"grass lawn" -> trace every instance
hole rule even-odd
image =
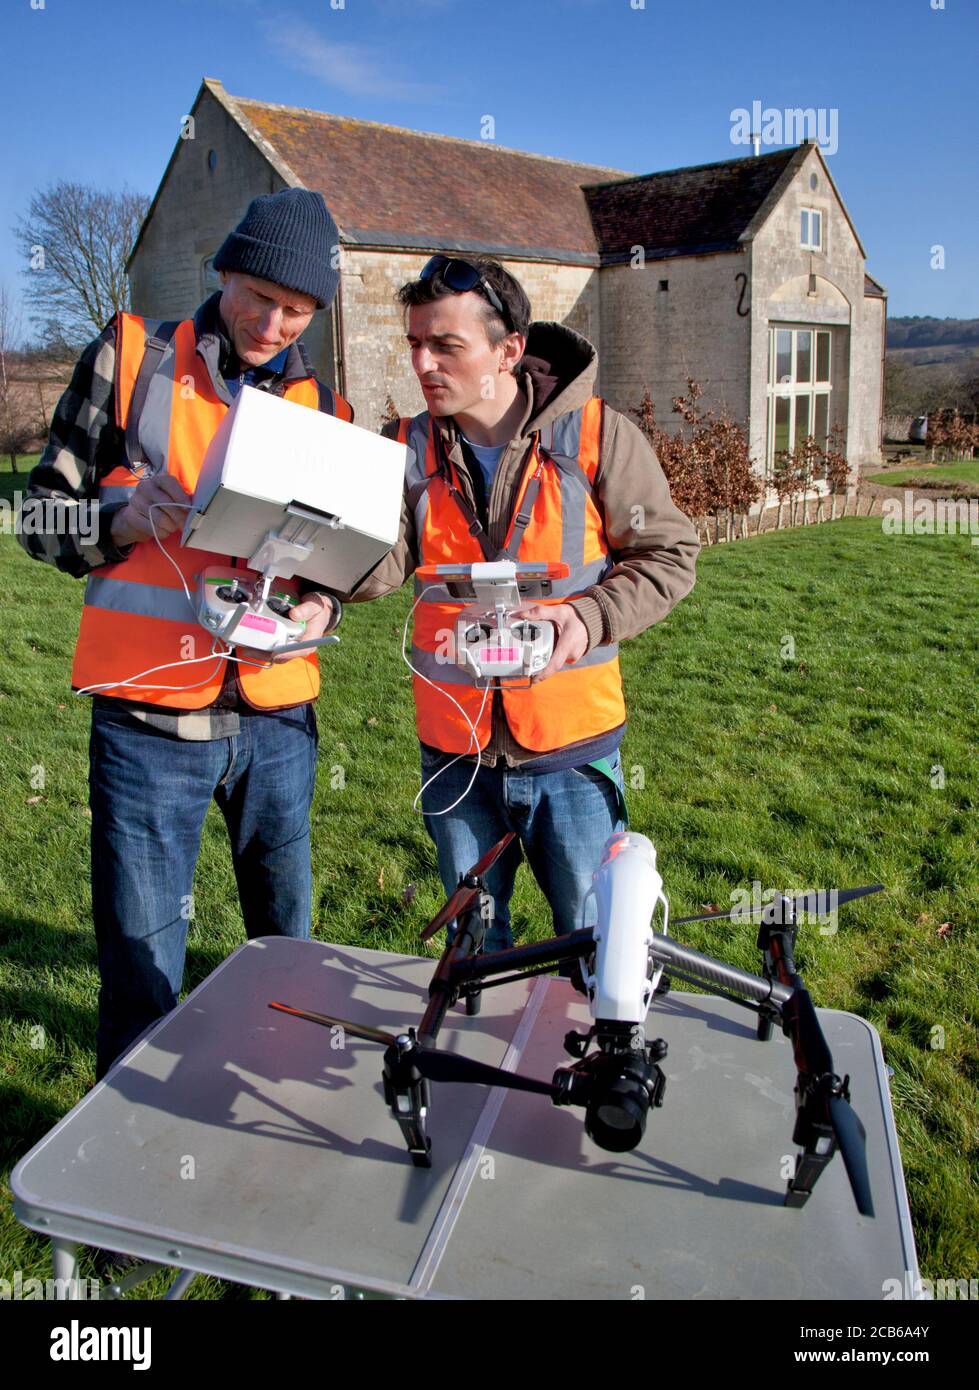
[[[16,475],[11,468],[9,455],[0,456],[0,495],[9,497],[14,489],[19,488],[23,489],[26,482],[27,476],[40,457],[39,452],[34,454],[18,456],[18,470]]]
[[[887,892],[841,908],[837,935],[802,929],[797,957],[817,1004],[862,1014],[880,1031],[887,1060],[922,1274],[932,1278],[969,1278],[979,1268],[979,1034],[977,1026],[979,883],[975,616],[979,553],[964,536],[884,536],[879,520],[847,519],[702,551],[697,588],[665,622],[622,648],[630,727],[622,750],[633,826],[653,839],[675,917],[731,904],[733,892],[760,882],[762,890],[883,882]],[[83,586],[28,558],[10,535],[0,537],[0,578],[6,598],[0,671],[0,759],[3,771],[0,985],[5,1005],[0,1044],[4,1109],[4,1174],[92,1085],[98,977],[89,915],[87,787],[87,706],[69,692],[69,668]],[[313,814],[315,934],[323,939],[415,953],[418,930],[440,901],[433,848],[410,804],[419,782],[408,677],[398,653],[408,594],[347,610],[341,646],[320,657],[325,677],[318,708],[321,766]],[[244,937],[220,814],[211,807],[199,863],[184,985],[195,987]],[[20,1267],[25,1278],[49,1274],[46,1242],[14,1221],[6,1185],[0,1219],[0,1274]],[[729,924],[685,927],[688,943],[757,971],[753,928]],[[526,939],[549,935],[547,906],[524,868],[514,900],[514,929]],[[188,1296],[202,1299],[267,1297],[212,1279],[198,1279]],[[792,1149],[789,1134],[772,1134],[773,1156]],[[35,1024],[45,1031],[45,1046],[30,1046]]]
[[[955,462],[928,464],[924,462],[909,467],[866,475],[865,481],[891,486],[902,486],[914,477],[924,477],[937,480],[979,483],[979,460],[962,460]]]

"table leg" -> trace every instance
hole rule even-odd
[[[182,1300],[183,1295],[197,1276],[197,1271],[191,1270],[180,1271],[164,1297],[164,1301]]]
[[[55,1282],[55,1300],[79,1300],[78,1267],[78,1243],[62,1238],[54,1237],[51,1241],[53,1273]]]

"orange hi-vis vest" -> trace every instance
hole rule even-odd
[[[220,650],[210,657],[213,638],[197,621],[196,607],[187,600],[180,575],[195,599],[197,576],[208,566],[233,566],[246,577],[255,574],[231,556],[180,546],[181,527],[158,542],[152,538],[136,543],[126,560],[98,567],[88,576],[72,674],[73,689],[102,686],[91,693],[181,709],[202,709],[217,700],[225,674],[225,659]],[[106,506],[126,501],[146,473],[139,459],[150,461],[150,472],[167,470],[192,496],[208,445],[230,406],[218,398],[204,359],[197,352],[193,319],[170,325],[159,339],[160,322],[122,313],[117,316],[115,396],[116,424],[127,433],[127,460],[102,477],[97,501]],[[235,666],[239,689],[247,703],[259,709],[285,708],[314,700],[320,688],[316,650],[264,667],[242,663]],[[310,377],[285,384],[283,398],[351,420],[348,403]],[[148,379],[144,369],[140,389],[146,399],[130,414],[144,353],[154,352],[159,363]],[[275,578],[274,590],[298,599],[298,581]]]
[[[562,603],[600,581],[613,565],[593,489],[601,449],[603,401],[595,396],[533,435],[501,557],[529,562],[562,561],[569,567],[569,577],[554,581],[550,596],[541,603]],[[521,746],[545,753],[604,733],[622,724],[626,716],[616,643],[594,647],[582,658],[530,687],[500,689],[507,724]],[[454,699],[476,727],[479,749],[487,747],[492,731],[492,701],[465,671],[444,661],[446,639],[465,603],[453,598],[446,587],[427,584],[416,576],[412,658],[417,733],[422,742],[447,752],[472,752],[471,731]],[[428,412],[399,422],[398,440],[409,447],[405,486],[415,516],[419,566],[483,562],[488,556],[455,494],[462,492],[454,467],[440,446]]]

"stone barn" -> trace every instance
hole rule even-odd
[[[649,390],[661,425],[672,427],[670,402],[693,376],[704,388],[703,404],[728,410],[747,425],[758,469],[770,472],[774,454],[811,433],[822,441],[836,423],[844,428],[852,465],[879,459],[887,293],[866,271],[863,245],[816,143],[682,169],[641,175],[502,148],[491,142],[460,139],[230,96],[218,80],[204,79],[134,246],[128,266],[134,312],[160,318],[187,317],[217,284],[212,257],[253,196],[301,185],[322,192],[340,228],[341,289],[332,308],[317,315],[304,338],[322,376],[353,403],[358,424],[378,429],[391,399],[400,415],[425,409],[410,364],[394,293],[435,251],[480,252],[499,258],[525,284],[536,319],[557,320],[591,339],[599,353],[598,391],[625,413]]]

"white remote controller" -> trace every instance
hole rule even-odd
[[[512,615],[520,605],[550,597],[554,580],[568,577],[568,565],[561,563],[506,560],[425,566],[416,570],[416,577],[425,584],[445,584],[451,596],[476,599],[456,615],[454,662],[473,676],[474,680],[492,683],[515,678],[530,679],[547,668],[554,649],[554,625],[546,620],[532,621]]]
[[[553,652],[554,628],[550,622],[535,622],[520,620],[498,626],[495,614],[470,610],[457,621],[456,638],[457,663],[471,670],[477,680],[518,676],[530,677],[545,669]]]
[[[230,568],[210,567],[198,575],[198,619],[205,628],[230,645],[242,645],[266,651],[300,640],[306,628],[305,621],[289,619],[288,612],[297,600],[285,592],[272,587],[265,602],[256,597],[262,581],[254,575]]]

